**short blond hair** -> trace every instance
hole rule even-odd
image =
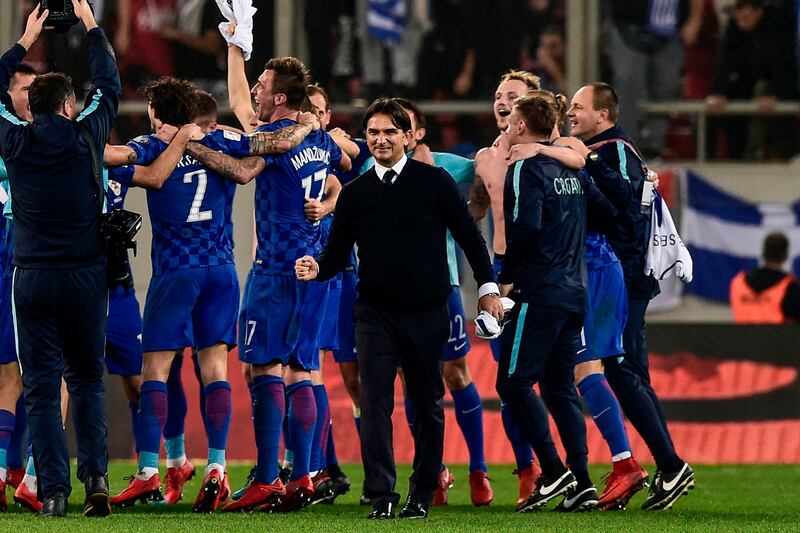
[[[512,80],[520,81],[526,84],[529,91],[532,91],[541,89],[541,81],[539,77],[530,72],[523,70],[511,70],[501,76],[499,83]]]

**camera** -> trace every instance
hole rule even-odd
[[[128,250],[132,250],[135,257],[137,249],[134,239],[142,224],[142,217],[137,213],[121,209],[117,209],[104,216],[101,222],[100,230],[106,241],[108,262],[107,269],[109,288],[113,290],[118,286],[123,286],[126,290],[131,288],[133,282],[129,263]]]
[[[66,33],[72,25],[76,24],[80,21],[75,14],[71,0],[41,0],[40,7],[40,13],[46,9],[49,10],[48,16],[45,22],[45,26],[53,27],[56,32],[62,33]]]

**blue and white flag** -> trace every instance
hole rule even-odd
[[[687,170],[683,197],[684,203],[681,218],[681,235],[694,261],[694,281],[685,287],[685,291],[706,298],[723,302],[728,302],[730,281],[740,271],[757,267],[760,262],[763,240],[770,232],[783,232],[789,240],[789,267],[796,275],[800,274],[800,198],[787,198],[787,203],[755,203],[744,200],[719,189],[694,172]]]
[[[367,22],[368,32],[371,37],[378,40],[396,43],[402,42],[407,16],[407,4],[406,0],[368,0],[367,17]]]

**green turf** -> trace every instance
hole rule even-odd
[[[187,485],[183,502],[172,508],[138,505],[131,509],[116,512],[108,519],[86,519],[79,515],[83,496],[80,486],[72,496],[69,517],[65,519],[40,519],[14,506],[0,516],[0,526],[4,532],[53,531],[72,531],[79,533],[98,531],[140,531],[149,533],[243,531],[312,531],[322,533],[342,531],[384,531],[397,530],[514,532],[536,528],[542,531],[612,531],[616,533],[647,531],[669,532],[678,531],[800,531],[800,466],[699,466],[695,468],[697,488],[678,502],[672,511],[644,512],[638,509],[644,499],[644,494],[637,494],[625,512],[599,512],[565,515],[546,510],[521,515],[512,512],[517,488],[509,466],[494,466],[490,472],[495,492],[495,502],[489,507],[476,509],[470,506],[466,467],[455,467],[456,484],[450,491],[450,506],[434,509],[428,520],[410,522],[397,520],[375,523],[364,518],[369,509],[358,505],[361,485],[361,466],[344,467],[353,482],[353,489],[331,506],[319,505],[290,515],[244,514],[211,516],[191,514],[190,505],[199,485],[199,475]],[[123,477],[133,471],[133,464],[126,462],[114,462],[111,466],[112,491],[119,491],[124,485]],[[247,475],[248,467],[243,464],[229,467],[234,491]],[[410,467],[404,465],[400,469],[402,493]],[[592,468],[593,478],[599,483],[605,467]]]

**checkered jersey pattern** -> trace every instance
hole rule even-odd
[[[151,255],[153,274],[158,275],[174,270],[214,266],[233,263],[232,213],[236,183],[225,179],[204,167],[188,155],[184,155],[175,169],[161,189],[147,191],[148,208],[153,232]],[[163,152],[167,145],[151,135],[138,138],[128,144],[137,152],[137,164],[149,164]],[[203,139],[202,144],[214,144]]]
[[[233,263],[232,247],[226,229],[226,225],[217,221],[192,222],[190,229],[187,225],[177,226],[158,224],[153,223],[153,235],[151,253],[153,275],[160,275],[174,270],[221,265]]]
[[[267,167],[257,179],[255,199],[256,227],[258,241],[257,262],[265,273],[280,275],[294,275],[294,264],[296,259],[304,255],[319,255],[322,249],[320,223],[314,224],[306,220],[303,206],[306,198],[321,198],[327,176],[341,158],[341,152],[327,133],[317,130],[308,135],[305,140],[292,150],[284,154],[267,158]],[[281,120],[259,128],[259,131],[273,131],[296,124],[290,120]]]
[[[604,235],[599,233],[587,233],[585,241],[586,243],[586,253],[587,268],[591,270],[600,268],[606,265],[620,262]]]

